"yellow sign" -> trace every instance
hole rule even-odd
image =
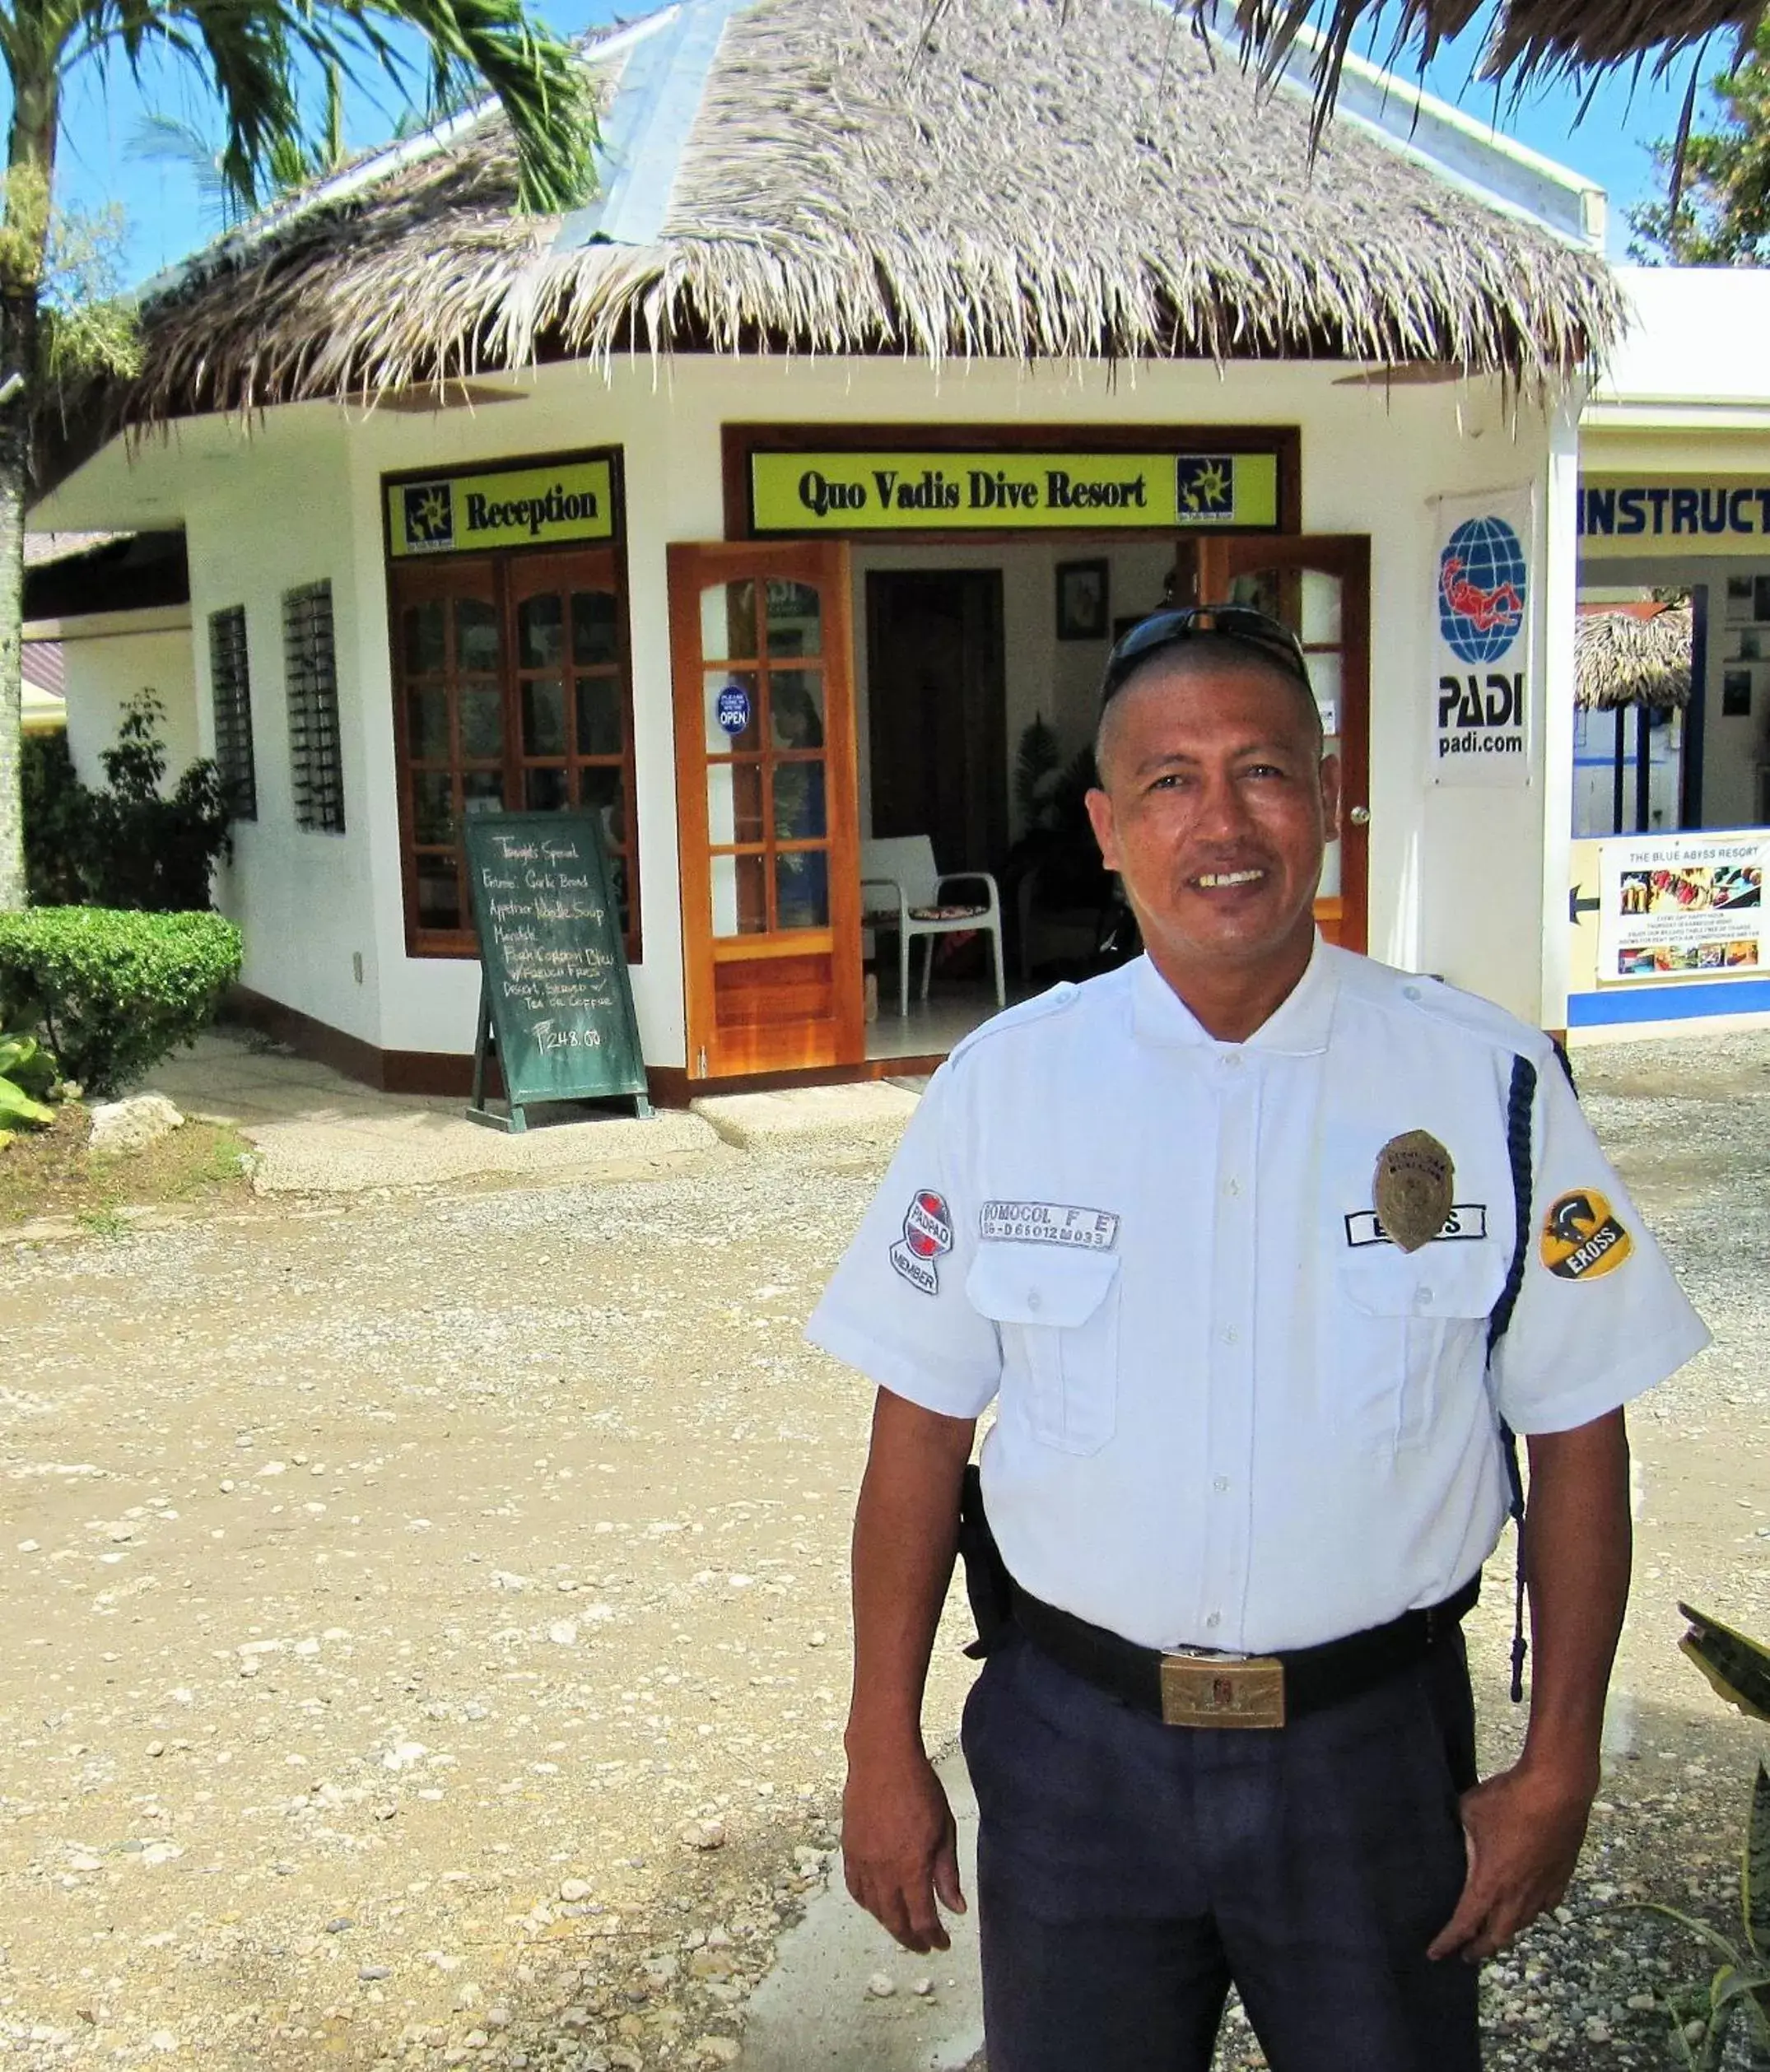
[[[1770,479],[1750,477],[1727,477],[1594,476],[1581,477],[1578,497],[1579,552],[1582,559],[1651,558],[1666,556],[1735,556],[1763,561],[1770,552]]]
[[[1278,460],[1274,453],[1068,452],[1019,449],[1002,451],[754,451],[750,459],[752,524],[758,535],[794,535],[889,531],[1173,529],[1188,527],[1275,528],[1279,522]]]
[[[612,463],[606,458],[389,484],[387,490],[390,549],[394,559],[495,548],[608,540],[614,537],[614,495]]]

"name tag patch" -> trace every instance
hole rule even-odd
[[[980,1236],[986,1241],[1045,1243],[1083,1249],[1110,1250],[1115,1245],[1120,1218],[1116,1213],[1085,1207],[1028,1201],[990,1200],[983,1203],[980,1218]]]
[[[1487,1208],[1485,1204],[1454,1204],[1446,1219],[1429,1242],[1484,1239],[1487,1235]],[[1354,1247],[1394,1242],[1374,1210],[1367,1210],[1345,1214],[1344,1220],[1348,1246]]]
[[[938,1260],[952,1250],[953,1241],[950,1213],[943,1195],[931,1190],[919,1190],[913,1197],[904,1219],[901,1236],[891,1246],[889,1255],[893,1269],[918,1291],[931,1297],[939,1294]]]

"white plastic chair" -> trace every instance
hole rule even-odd
[[[897,930],[899,943],[900,1014],[907,1016],[910,994],[910,952],[912,937],[928,937],[920,998],[925,1002],[929,995],[935,936],[967,931],[984,931],[990,938],[998,1007],[1005,1007],[1005,983],[999,889],[993,874],[980,871],[938,873],[930,837],[925,835],[864,840],[860,844],[864,925],[877,931]],[[945,887],[962,884],[983,888],[985,902],[946,898]]]

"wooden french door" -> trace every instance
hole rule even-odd
[[[855,1064],[864,1056],[856,786],[848,548],[839,542],[672,544],[668,574],[689,1078]]]
[[[1199,601],[1252,605],[1283,621],[1297,634],[1307,654],[1330,752],[1340,757],[1342,794],[1339,840],[1329,846],[1316,910],[1318,924],[1326,939],[1362,952],[1367,943],[1370,654],[1369,542],[1367,536],[1209,536],[1198,540]]]

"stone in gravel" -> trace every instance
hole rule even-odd
[[[391,1976],[391,1967],[384,1964],[370,1964],[360,1967],[357,1975],[360,1981],[370,1982],[385,1979]]]
[[[592,1895],[593,1888],[588,1882],[580,1879],[572,1878],[563,1880],[559,1888],[559,1897],[562,1902],[576,1902],[589,1899]]]
[[[97,1104],[90,1110],[91,1130],[88,1148],[94,1154],[113,1155],[137,1152],[158,1142],[184,1125],[184,1118],[174,1104],[163,1095],[146,1094],[117,1101]]]
[[[325,1925],[325,1933],[335,1935],[342,1933],[353,1927],[355,1924],[352,1918],[342,1916],[328,1920]]]
[[[564,1646],[574,1646],[578,1640],[578,1627],[575,1620],[566,1619],[552,1623],[547,1628],[548,1640],[555,1644]]]
[[[889,1974],[880,1972],[873,1974],[868,1979],[866,1989],[867,1996],[881,1999],[893,1997],[897,1990],[896,1982]]]
[[[695,2054],[709,2063],[724,2065],[734,2063],[741,2054],[741,2047],[735,2039],[720,2035],[707,2035],[698,2039],[693,2047]]]
[[[710,1851],[723,1847],[728,1837],[724,1822],[716,1817],[689,1820],[678,1829],[678,1838],[687,1847],[701,1851]]]
[[[934,1981],[931,1977],[925,1976],[916,1979],[912,1985],[911,1990],[917,1996],[925,1998],[931,1995],[934,1991]]]

